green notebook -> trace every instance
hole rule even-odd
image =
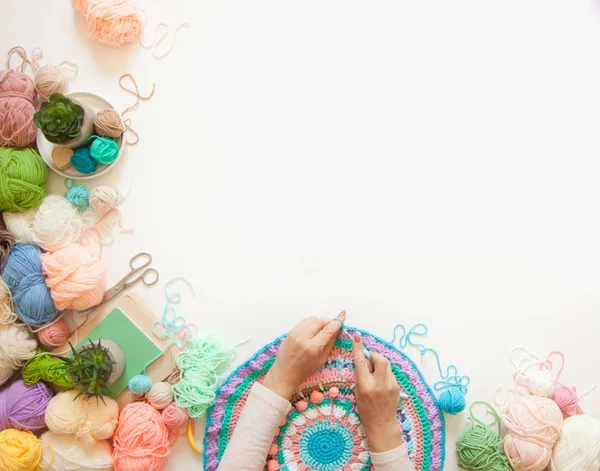
[[[111,397],[116,398],[122,391],[126,389],[131,378],[143,372],[144,367],[149,363],[155,360],[161,355],[162,351],[122,310],[116,308],[107,315],[86,338],[77,345],[78,348],[91,340],[105,339],[110,340],[119,345],[125,354],[126,366],[123,374],[109,389]]]

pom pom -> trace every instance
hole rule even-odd
[[[42,329],[38,333],[38,339],[41,344],[48,347],[57,347],[62,345],[66,342],[70,335],[68,326],[62,320],[58,320],[58,321],[51,325]]]
[[[554,447],[550,469],[553,471],[597,471],[600,467],[600,421],[585,415],[578,415],[565,419],[560,438]]]
[[[57,65],[47,65],[40,68],[36,73],[34,79],[34,86],[38,93],[43,97],[47,99],[53,94],[58,93],[63,95],[67,92],[69,84],[69,77],[65,68]]]
[[[122,119],[118,112],[113,109],[106,109],[98,113],[94,122],[95,130],[97,135],[114,139],[121,137],[125,130],[125,127]]]
[[[90,192],[89,199],[90,205],[97,213],[104,214],[117,206],[118,202],[118,196],[115,190],[108,186],[100,186],[93,188]]]
[[[135,402],[124,407],[119,416],[119,423],[113,438],[114,452],[113,450],[112,464],[115,471],[130,471],[135,470],[156,471],[160,470],[170,452],[169,435],[167,428],[159,412],[145,402]]]
[[[52,151],[51,157],[56,167],[60,170],[62,170],[70,166],[70,160],[73,154],[73,149],[66,147],[56,146]]]
[[[173,400],[173,396],[172,387],[170,383],[164,382],[158,382],[152,386],[150,390],[147,394],[147,400],[150,405],[159,410],[166,408]]]
[[[36,95],[32,80],[26,74],[12,71],[4,72],[0,70],[0,146],[5,147],[25,148],[30,146],[35,141],[36,129],[33,119],[35,112],[35,104]]]
[[[0,211],[21,212],[39,205],[46,194],[47,166],[37,152],[32,149],[12,149],[0,147],[0,194]]]
[[[70,158],[70,164],[79,172],[83,174],[88,174],[92,173],[96,171],[97,165],[96,160],[93,159],[90,154],[90,148],[86,146],[75,149],[73,153]]]
[[[176,403],[172,402],[162,411],[162,418],[165,424],[169,431],[175,433],[179,431],[186,426],[189,421],[189,416],[186,410],[182,409]]]
[[[104,295],[104,263],[80,244],[74,243],[52,253],[43,254],[41,258],[43,270],[46,275],[46,284],[50,289],[56,306],[60,311],[70,309],[80,311],[93,307],[101,303]]]
[[[48,467],[44,467],[44,471],[63,471],[67,470],[88,471],[111,471],[112,467],[111,464],[112,446],[109,440],[100,440],[90,445],[86,446],[74,436],[62,435],[51,432],[47,432],[42,435],[41,440],[50,446],[43,449],[43,462],[50,463]]]
[[[299,400],[301,401],[297,401],[294,405],[298,411],[302,412],[306,410],[308,406],[308,402],[304,400]]]
[[[324,394],[319,391],[315,390],[311,392],[310,397],[311,402],[317,404],[321,403],[324,399]]]
[[[118,403],[113,399],[106,396],[99,398],[87,396],[78,396],[78,392],[74,390],[68,390],[57,394],[48,405],[45,416],[46,425],[50,431],[57,434],[70,435],[77,437],[87,446],[97,441],[111,438],[118,423]]]
[[[128,386],[132,393],[137,396],[142,396],[149,392],[152,388],[153,384],[149,377],[144,374],[140,374],[131,378],[129,382]]]
[[[37,246],[18,244],[11,252],[2,273],[4,281],[11,291],[17,316],[26,323],[30,325],[40,326],[49,323],[57,316],[58,312],[50,294],[50,289],[46,286],[45,278],[42,273],[41,252]]]
[[[4,471],[37,471],[41,470],[42,450],[40,440],[33,433],[12,429],[8,429],[0,432],[0,468]]]
[[[88,24],[89,34],[101,42],[118,46],[135,40],[142,28],[142,20],[140,12],[133,0],[72,0],[72,4],[75,9],[85,15]]]
[[[114,139],[107,137],[93,136],[89,138],[94,140],[93,141],[90,146],[90,154],[93,159],[102,164],[109,165],[117,159],[119,152],[119,148]]]
[[[6,326],[0,326],[0,369],[6,373],[0,375],[0,386],[11,376],[13,371],[25,365],[29,360],[35,356],[37,343],[32,337],[30,332],[23,324],[14,324]]]
[[[329,397],[332,399],[334,399],[339,396],[340,391],[339,390],[337,387],[331,387],[328,392]]]
[[[84,227],[83,221],[80,214],[63,196],[51,195],[44,199],[35,216],[33,226],[34,238],[34,242],[42,248],[48,251],[52,252],[67,246],[79,239],[83,231]]]
[[[452,415],[456,415],[464,410],[466,406],[466,402],[464,394],[460,390],[459,388],[449,388],[441,393],[439,400],[439,404],[441,409],[445,412]]]
[[[15,428],[20,430],[31,431],[41,430],[46,427],[44,419],[44,415],[52,396],[50,389],[42,382],[29,386],[24,383],[22,379],[17,381],[3,388],[0,392],[0,429]]]
[[[554,387],[554,381],[551,372],[547,370],[543,369],[544,370],[537,371],[531,374],[529,385],[529,389],[532,394],[544,397],[548,397],[552,394]]]
[[[3,212],[3,219],[8,230],[14,237],[16,243],[27,244],[33,243],[33,222],[38,209],[38,206],[22,212]]]
[[[87,209],[89,205],[89,192],[84,185],[74,184],[69,187],[64,197],[75,207],[81,211]]]

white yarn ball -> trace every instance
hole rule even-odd
[[[167,407],[173,400],[173,393],[171,384],[164,382],[155,383],[147,394],[147,399],[149,404],[155,408],[161,410]]]
[[[0,384],[6,381],[13,371],[25,365],[26,362],[35,356],[37,343],[32,337],[31,333],[23,324],[10,324],[12,325],[0,326],[0,370]]]
[[[89,445],[85,445],[81,442],[72,436],[56,434],[52,432],[45,432],[40,439],[51,446],[42,447],[43,451],[43,461],[51,464],[43,469],[46,471],[65,471],[69,470],[86,471],[110,471],[112,468],[111,464],[112,444],[107,440],[101,440]]]
[[[554,389],[554,380],[550,371],[546,370],[541,370],[535,372],[531,374],[529,385],[529,389],[531,393],[538,396],[547,397],[551,395]]]
[[[118,196],[116,191],[111,186],[99,186],[90,190],[89,197],[90,207],[100,214],[104,214],[106,213],[118,205]]]
[[[34,87],[42,97],[49,98],[52,94],[57,93],[64,94],[68,90],[69,82],[69,77],[65,68],[57,65],[47,65],[40,68],[36,73],[34,79]]]
[[[14,236],[17,243],[33,243],[33,224],[35,216],[38,210],[38,206],[30,209],[26,211],[18,213],[4,212],[3,217],[6,226],[8,230]]]
[[[14,313],[14,309],[12,301],[12,297],[10,291],[0,276],[0,326],[14,323],[17,319],[17,315]]]
[[[78,240],[83,232],[84,227],[82,218],[78,210],[63,197],[56,195],[50,195],[45,198],[39,208],[33,222],[34,242],[47,251],[55,251],[68,245]]]
[[[556,444],[554,448],[550,468],[553,471],[597,471],[600,467],[600,421],[586,415],[575,415],[564,420],[561,437]]]

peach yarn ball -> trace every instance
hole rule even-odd
[[[51,295],[58,310],[62,311],[68,309],[80,311],[96,306],[102,301],[104,293],[104,279],[105,271],[103,261],[92,255],[89,250],[78,243],[73,243],[55,252],[42,254],[41,258],[43,272],[46,276],[46,284],[50,289]]]
[[[555,402],[544,397],[532,395],[523,397],[502,409],[502,415],[508,430],[504,440],[504,447],[505,453],[514,471],[543,471],[550,462],[552,455],[552,450],[561,433],[563,421],[562,413]]]
[[[163,420],[169,431],[173,432],[177,432],[186,426],[190,419],[187,411],[179,406],[174,402],[171,402],[162,412],[162,416]]]
[[[72,6],[86,17],[90,34],[101,42],[118,46],[133,41],[140,34],[142,27],[142,20],[140,11],[133,0],[72,0]]]
[[[38,339],[41,344],[45,346],[52,347],[56,347],[62,345],[66,342],[70,335],[68,327],[64,321],[59,320],[53,324],[42,329],[38,333]]]
[[[33,82],[30,77],[23,73],[11,71],[0,71],[0,147],[24,148],[30,146],[36,139],[36,129],[33,119],[35,112],[35,103],[36,93]]]

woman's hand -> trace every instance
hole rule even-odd
[[[294,392],[304,380],[316,372],[320,367],[324,365],[331,352],[338,332],[343,324],[338,319],[345,321],[346,313],[342,312],[335,320],[311,317],[303,320],[293,329],[283,341],[280,346],[274,363],[267,374],[262,384],[283,398],[290,400]]]
[[[368,361],[365,357],[363,343],[360,335],[356,333],[353,340],[353,353],[357,382],[356,392],[357,410],[363,423],[372,452],[379,453],[389,451],[403,444],[403,440],[397,417],[397,412],[400,399],[400,388],[391,368],[390,362],[375,351],[370,351],[374,372],[370,372]]]

